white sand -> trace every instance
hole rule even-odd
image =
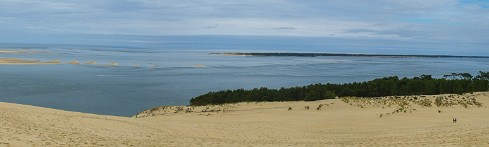
[[[394,146],[489,146],[489,93],[477,93],[472,96],[463,96],[467,98],[475,97],[477,101],[483,103],[482,108],[470,104],[466,109],[461,105],[456,105],[445,107],[424,107],[410,103],[408,111],[386,115],[398,109],[397,101],[371,101],[350,100],[348,104],[339,99],[310,102],[243,103],[217,106],[194,107],[190,113],[185,113],[185,107],[175,107],[158,108],[142,113],[136,118],[132,118],[98,115],[64,111],[16,104],[0,103],[0,146],[103,146],[247,146]],[[454,116],[458,119],[458,123],[451,123]],[[316,110],[319,104],[323,104],[322,109]],[[310,106],[309,110],[304,109],[304,106]],[[202,112],[202,110],[213,111],[215,112]],[[293,110],[287,110],[289,106]]]

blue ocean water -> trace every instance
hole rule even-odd
[[[78,61],[83,64],[74,65],[70,64],[44,65],[0,65],[0,101],[33,105],[59,109],[73,111],[124,116],[131,116],[143,110],[162,105],[187,105],[191,98],[212,91],[242,88],[247,89],[261,87],[275,88],[297,86],[319,83],[340,83],[362,81],[393,75],[410,77],[428,74],[438,77],[455,72],[466,72],[475,74],[479,71],[489,71],[489,59],[463,58],[389,58],[367,57],[268,57],[246,56],[230,56],[211,54],[217,52],[276,52],[276,49],[270,50],[202,49],[175,49],[148,47],[131,48],[127,47],[87,46],[50,46],[33,45],[29,47],[3,47],[7,49],[36,52],[28,54],[0,54],[1,58],[9,57],[44,61],[59,60],[63,62]],[[96,62],[96,64],[84,64],[89,62]],[[115,61],[117,65],[112,65]]]

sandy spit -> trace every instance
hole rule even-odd
[[[37,60],[30,60],[14,58],[0,58],[0,64],[60,64],[61,62],[57,60],[49,61],[50,62],[45,62]]]
[[[373,100],[369,99],[347,98],[309,102],[290,102],[242,103],[200,107],[172,106],[154,108],[140,113],[132,118],[71,112],[25,105],[6,103],[0,103],[0,146],[434,146],[489,146],[489,92],[463,95],[419,96],[396,98],[386,97]],[[442,99],[438,107],[435,102],[436,98]],[[457,122],[453,123],[452,118],[457,118]]]

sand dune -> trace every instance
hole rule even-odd
[[[197,107],[176,106],[160,107],[145,111],[132,118],[89,114],[57,110],[24,105],[5,103],[0,103],[0,146],[126,146],[283,146],[430,146],[434,145],[459,146],[489,146],[489,109],[485,106],[489,104],[489,92],[460,96],[453,95],[413,97],[367,99],[349,98],[307,102],[244,103]],[[442,99],[439,107],[435,102],[436,98]],[[454,117],[458,120],[456,124],[451,121]],[[431,106],[425,104],[429,101]],[[320,111],[316,109],[321,105]],[[304,108],[309,105],[309,109]]]

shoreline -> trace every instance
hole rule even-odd
[[[385,97],[373,99],[366,99],[349,97],[317,101],[271,102],[246,102],[231,104],[199,106],[192,107],[182,106],[175,106],[157,107],[140,113],[134,117],[124,117],[73,112],[33,106],[0,102],[0,125],[0,145],[21,146],[197,146],[243,146],[247,145],[266,146],[399,146],[423,146],[436,145],[459,146],[484,146],[489,145],[489,118],[485,116],[489,113],[489,92],[478,92],[473,94],[457,95],[441,95],[394,97]],[[452,123],[452,118],[458,118],[458,123]],[[426,100],[430,101],[431,106],[426,106]],[[439,103],[434,102],[438,98],[443,100]],[[482,106],[477,106],[475,101],[480,102]],[[191,108],[191,112],[186,112],[187,108]]]
[[[284,53],[276,52],[249,52],[245,53],[241,52],[226,52],[222,53],[209,53],[213,55],[235,56],[242,56],[275,57],[282,57],[286,56],[297,57],[318,57],[323,56],[344,57],[374,57],[395,58],[489,58],[489,56],[469,56],[447,55],[427,55],[405,54],[380,54],[358,53],[305,53],[283,52]]]

